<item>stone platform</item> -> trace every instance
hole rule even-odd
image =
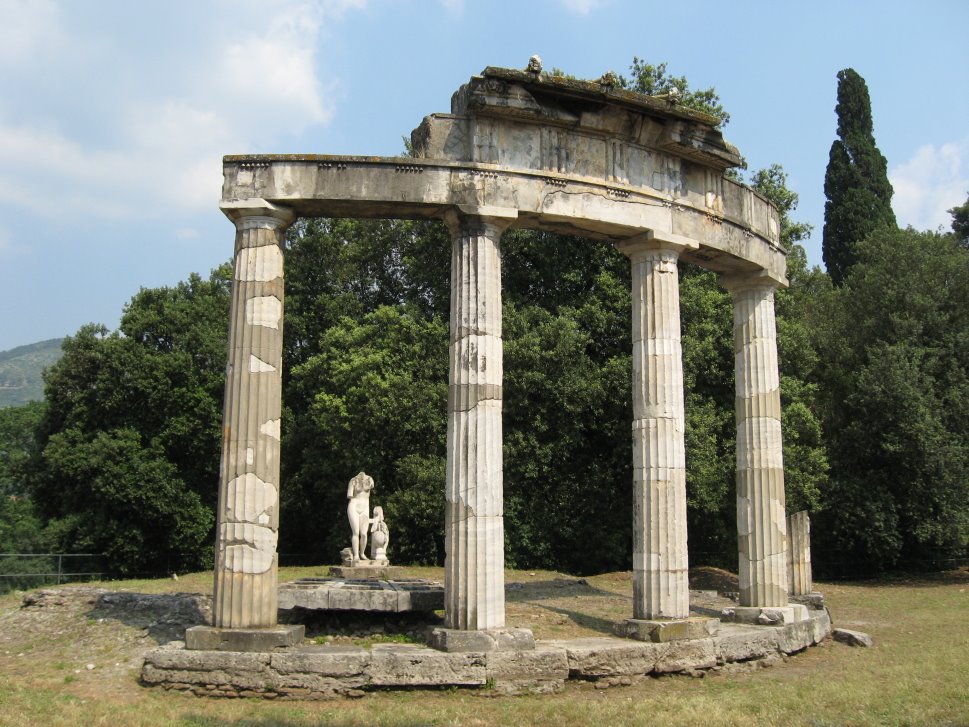
[[[362,696],[372,689],[456,686],[481,689],[493,694],[544,693],[560,691],[568,679],[622,683],[647,675],[695,671],[794,653],[820,642],[832,632],[828,611],[811,611],[805,621],[777,626],[722,623],[716,636],[671,642],[638,641],[607,636],[566,640],[537,640],[533,649],[523,650],[451,653],[411,644],[378,644],[370,648],[305,645],[263,653],[187,650],[177,641],[146,654],[141,681],[146,685],[189,691],[206,696],[320,699],[344,696]]]
[[[322,611],[406,612],[439,610],[444,608],[444,590],[442,585],[425,579],[400,579],[396,580],[321,578],[306,578],[293,582],[281,584],[278,589],[278,609],[290,610],[294,608]]]

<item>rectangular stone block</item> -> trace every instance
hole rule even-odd
[[[205,626],[196,626],[186,629],[185,638],[186,648],[190,650],[250,652],[268,652],[275,649],[297,645],[302,642],[305,632],[304,625],[282,625],[269,628],[244,629],[220,628]]]
[[[274,654],[270,658],[270,667],[281,674],[302,673],[331,677],[344,677],[364,674],[370,659],[369,652],[359,647],[323,646],[305,646],[296,651]]]
[[[198,685],[230,686],[243,689],[261,689],[272,682],[273,674],[269,666],[269,653],[237,653],[221,651],[193,651],[182,649],[158,649],[147,653],[142,671],[142,679],[149,684],[180,683]]]
[[[792,653],[803,650],[814,643],[814,625],[810,619],[806,619],[798,622],[790,623],[777,629],[778,646],[779,650],[785,653]]]
[[[715,649],[720,663],[743,661],[760,658],[777,651],[777,636],[774,630],[768,629],[753,629],[734,626],[727,631],[726,627],[715,640]]]
[[[660,673],[669,673],[697,669],[703,669],[715,666],[718,661],[713,639],[709,639],[670,642],[662,645],[666,649],[657,660],[654,670]]]
[[[372,648],[370,665],[366,666],[371,685],[378,686],[427,686],[446,685],[469,686],[483,685],[487,679],[485,658],[481,653],[448,653],[432,649],[406,645],[382,644]]]
[[[346,586],[332,589],[329,596],[329,609],[337,610],[397,611],[397,593],[391,589],[385,588],[377,590],[369,588],[355,588],[348,583]]]
[[[697,639],[708,638],[717,634],[721,623],[718,618],[692,617],[688,619],[655,620],[639,619],[628,619],[614,625],[615,633],[619,636],[636,640],[660,643],[690,639]]]
[[[560,692],[569,676],[568,660],[564,649],[545,646],[531,650],[521,651],[497,651],[488,653],[486,670],[487,678],[495,693],[506,695]]]
[[[590,678],[649,674],[654,669],[658,659],[665,649],[666,645],[647,642],[637,642],[605,637],[542,642],[547,646],[558,646],[565,649],[568,660],[570,673],[575,676]]]
[[[145,662],[160,669],[175,670],[203,670],[208,669],[231,670],[258,670],[268,665],[271,656],[267,653],[252,653],[221,651],[195,651],[184,649],[159,648],[148,651],[145,656]]]
[[[297,607],[311,609],[325,610],[329,609],[329,588],[298,587],[287,584],[279,587],[278,596],[278,608],[282,610],[289,610]]]
[[[825,610],[811,613],[811,620],[813,632],[813,643],[818,644],[830,634],[832,629],[832,625],[829,613]]]
[[[441,610],[445,609],[444,592],[442,588],[438,587],[433,589],[423,588],[406,589],[408,588],[397,588],[398,611],[426,611]]]
[[[507,680],[566,679],[569,674],[569,665],[565,649],[558,647],[542,646],[529,650],[507,651],[497,651],[487,654],[486,676],[497,681]]]
[[[510,629],[465,630],[442,628],[433,628],[429,635],[428,643],[432,648],[449,652],[481,652],[530,650],[536,648],[533,633],[528,629]]]

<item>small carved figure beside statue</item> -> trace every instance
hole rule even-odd
[[[382,506],[374,507],[372,517],[370,513],[370,494],[374,487],[374,479],[362,471],[349,481],[347,495],[349,501],[347,510],[351,531],[351,547],[341,550],[343,567],[364,568],[385,568],[390,565],[387,556],[387,550],[389,543],[389,530],[385,521]],[[369,532],[371,543],[370,559],[366,554]]]

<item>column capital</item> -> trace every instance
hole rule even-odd
[[[284,230],[295,220],[295,215],[291,209],[277,205],[261,198],[254,198],[242,200],[225,200],[220,203],[220,209],[236,226],[238,230],[257,228],[277,230]]]
[[[786,277],[777,277],[766,269],[759,269],[754,271],[721,273],[718,276],[718,283],[732,294],[760,288],[771,288],[775,290],[787,288],[789,284]]]
[[[465,205],[457,205],[447,209],[442,217],[452,236],[459,234],[462,228],[467,225],[476,223],[485,225],[493,228],[497,234],[501,233],[517,220],[519,211],[515,208],[510,208],[491,206]]]
[[[685,250],[694,250],[699,248],[699,242],[690,238],[661,231],[649,230],[642,234],[615,242],[614,244],[618,250],[632,259],[643,257],[654,251],[661,251],[672,252],[678,255]]]

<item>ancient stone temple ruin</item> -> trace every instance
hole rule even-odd
[[[446,626],[431,641],[444,652],[535,648],[529,633],[505,627],[502,472],[502,300],[500,240],[505,229],[530,228],[585,237],[592,244],[613,244],[631,260],[633,337],[632,419],[634,600],[630,621],[655,625],[691,619],[688,571],[683,388],[677,262],[682,259],[716,272],[733,299],[736,372],[737,510],[740,591],[737,621],[790,624],[814,619],[803,606],[790,604],[774,292],[787,284],[777,209],[754,191],[724,175],[742,162],[738,150],[724,140],[715,119],[674,103],[621,90],[609,75],[594,83],[543,74],[534,64],[524,71],[488,67],[453,94],[450,113],[431,114],[412,132],[413,156],[400,158],[316,155],[225,156],[222,210],[237,227],[215,571],[214,627],[187,638],[189,648],[220,648],[252,638],[267,649],[297,642],[299,627],[277,627],[277,552],[282,331],[284,317],[283,240],[286,227],[299,217],[428,218],[446,223],[452,239],[450,345],[446,486]],[[815,622],[800,649],[828,628]],[[716,625],[704,624],[704,637],[716,633]]]

